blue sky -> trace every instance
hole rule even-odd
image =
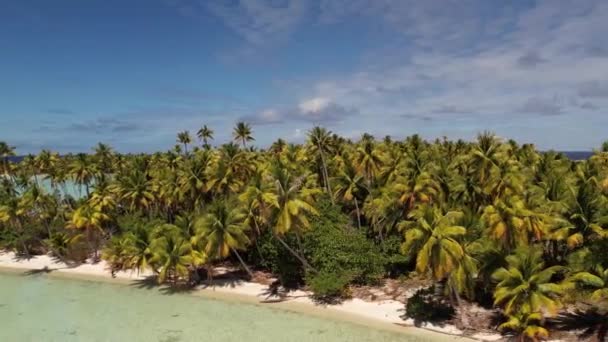
[[[481,130],[491,130],[503,137],[536,144],[540,149],[589,150],[608,138],[608,0],[544,0],[498,1],[476,0],[123,0],[3,0],[0,8],[0,138],[17,147],[20,154],[49,148],[63,152],[87,151],[100,140],[123,152],[166,150],[174,146],[176,132],[186,129],[194,133],[204,123],[216,130],[216,144],[229,141],[232,126],[239,120],[251,121],[257,143],[263,147],[279,137],[298,143],[312,125],[319,124],[348,137],[357,138],[364,132],[401,138],[416,132],[427,138],[442,137],[471,139]]]

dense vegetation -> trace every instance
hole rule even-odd
[[[153,271],[159,281],[174,285],[196,282],[213,265],[228,259],[251,276],[254,269],[271,270],[285,286],[308,286],[320,301],[349,296],[349,284],[374,285],[386,278],[414,273],[434,280],[434,288],[420,292],[409,306],[413,309],[441,304],[457,307],[466,301],[494,305],[505,317],[498,329],[532,339],[546,338],[548,318],[556,316],[564,308],[585,302],[591,305],[593,329],[606,332],[608,325],[603,305],[608,295],[608,197],[608,144],[587,161],[572,161],[557,153],[536,151],[533,145],[502,142],[490,133],[480,134],[475,142],[439,140],[430,143],[414,135],[400,142],[387,137],[380,141],[367,134],[354,143],[317,126],[310,130],[305,145],[293,145],[280,139],[263,151],[247,145],[254,140],[250,125],[239,122],[233,131],[234,142],[212,148],[213,131],[205,126],[197,134],[202,146],[194,146],[189,132],[179,132],[176,148],[166,153],[123,155],[100,143],[91,154],[61,155],[45,150],[14,165],[8,158],[16,152],[7,143],[0,143],[1,172],[0,199],[0,246],[26,256],[48,252],[67,262],[79,262],[89,257],[105,259],[113,270]],[[82,187],[83,196],[75,198],[66,195],[65,186],[72,182]],[[567,326],[568,317],[587,314],[580,311],[557,316],[555,326]],[[45,179],[51,187],[40,186]]]

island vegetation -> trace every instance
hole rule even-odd
[[[81,262],[88,258],[104,259],[114,272],[125,270],[154,272],[159,282],[174,286],[201,282],[217,263],[231,262],[251,278],[256,270],[270,271],[286,287],[307,287],[319,301],[331,301],[347,297],[352,286],[381,284],[385,279],[416,276],[432,280],[433,286],[420,290],[408,301],[406,315],[422,321],[450,317],[468,324],[459,307],[472,302],[493,308],[501,317],[495,328],[526,340],[547,339],[550,329],[581,329],[604,340],[608,327],[605,304],[608,292],[608,143],[588,160],[574,161],[557,152],[538,152],[533,145],[502,140],[490,133],[481,133],[474,142],[439,140],[428,142],[415,135],[401,141],[364,134],[357,142],[346,139],[318,126],[311,129],[304,144],[292,144],[280,139],[264,150],[255,147],[251,125],[240,121],[233,130],[233,141],[214,147],[214,131],[205,125],[193,136],[187,131],[179,133],[173,150],[151,154],[120,154],[100,142],[91,153],[62,155],[46,150],[13,163],[14,147],[0,142],[0,247],[26,256],[49,253],[67,262]],[[81,191],[80,196],[70,196],[66,188],[75,184]]]

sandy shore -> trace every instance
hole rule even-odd
[[[315,304],[310,298],[308,293],[301,291],[292,291],[280,301],[276,298],[268,297],[267,286],[261,284],[243,281],[234,282],[218,282],[212,287],[201,287],[192,294],[233,301],[246,302],[261,305],[269,305],[280,309],[301,312],[308,314],[349,321],[355,323],[437,340],[469,339],[461,336],[462,332],[451,325],[441,327],[428,325],[423,328],[414,327],[411,321],[404,321],[400,317],[403,313],[404,305],[400,302],[392,300],[369,302],[358,299],[347,300],[340,304],[323,306]],[[117,272],[113,279],[103,261],[95,264],[86,263],[74,267],[70,267],[62,262],[45,255],[32,257],[31,259],[17,259],[13,252],[0,252],[0,268],[16,271],[38,270],[46,272],[53,276],[64,276],[127,283],[145,279],[152,274],[138,274],[134,272]],[[479,335],[472,336],[476,339],[492,341],[499,339],[500,335]]]

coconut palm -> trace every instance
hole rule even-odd
[[[245,214],[237,207],[235,202],[227,200],[215,200],[208,208],[205,214],[196,220],[195,227],[196,231],[196,235],[193,241],[196,244],[201,244],[206,255],[212,259],[222,259],[228,257],[232,252],[250,276],[253,277],[253,274],[240,255],[238,250],[244,250],[249,243],[249,240],[246,233],[249,227],[245,224]]]
[[[188,143],[189,145],[192,141],[189,131],[182,131],[177,134],[177,142],[183,145],[184,147],[184,152],[187,156],[188,152]]]
[[[79,185],[80,187],[84,186],[85,188],[87,197],[90,196],[90,186],[93,179],[95,178],[99,171],[96,164],[92,162],[90,157],[83,153],[79,153],[71,162],[69,166],[69,173],[73,179],[75,183]]]
[[[364,176],[369,187],[371,187],[382,166],[383,157],[380,151],[376,147],[376,145],[372,138],[362,139],[359,147],[357,147],[354,162],[358,169]]]
[[[526,245],[531,241],[539,241],[543,236],[547,234],[549,218],[526,208],[524,202],[516,197],[509,197],[505,201],[499,200],[493,205],[487,206],[484,210],[482,217],[487,227],[487,232],[491,239],[498,241],[505,250],[510,250],[519,245]]]
[[[203,141],[203,146],[207,148],[209,148],[209,140],[213,140],[214,136],[214,131],[211,129],[206,125],[205,125],[199,129],[197,133],[197,137],[201,140]]]
[[[563,294],[566,288],[565,284],[554,283],[552,279],[555,274],[565,271],[564,266],[554,266],[546,267],[542,259],[542,249],[534,247],[522,247],[506,258],[508,266],[502,267],[495,271],[492,277],[497,283],[494,298],[495,305],[502,307],[507,315],[512,315],[521,312],[542,312],[555,313],[561,304],[559,297]]]
[[[272,176],[274,180],[277,203],[273,213],[273,232],[276,239],[308,268],[314,271],[314,269],[303,256],[288,245],[282,238],[287,232],[293,232],[298,239],[301,236],[302,232],[310,227],[310,223],[307,217],[309,215],[317,215],[318,213],[312,204],[313,200],[313,195],[319,191],[315,188],[308,187],[306,183],[306,175],[302,175],[295,177],[284,167],[279,163],[272,166]]]
[[[245,221],[249,226],[253,226],[258,236],[262,234],[262,228],[268,225],[273,208],[277,208],[278,206],[277,196],[273,191],[274,189],[272,185],[268,180],[268,175],[266,175],[266,171],[262,169],[257,169],[249,184],[245,189],[238,197],[246,213],[246,217]]]
[[[328,194],[332,193],[329,176],[326,158],[331,153],[332,147],[331,140],[331,136],[332,132],[325,129],[319,126],[314,126],[308,133],[308,140],[310,147],[311,153],[316,155],[320,158],[321,162],[322,169],[321,170],[323,182],[324,185]]]
[[[509,316],[507,321],[499,325],[498,329],[501,331],[513,334],[517,337],[517,340],[521,342],[530,341],[537,342],[535,341],[545,340],[549,337],[549,333],[547,329],[542,326],[543,320],[543,315],[539,312],[520,311]]]
[[[103,233],[103,224],[112,219],[98,207],[85,203],[77,208],[71,215],[70,219],[67,224],[67,228],[85,232],[91,251],[94,253],[94,257],[97,258],[97,254],[99,238]]]
[[[109,145],[99,142],[94,148],[94,157],[102,174],[108,174],[112,172],[114,153],[111,147]]]
[[[171,280],[172,284],[176,285],[179,279],[189,277],[191,270],[207,261],[205,255],[193,249],[189,240],[174,231],[171,231],[153,240],[150,246],[150,251],[152,255],[149,262],[154,268],[158,270],[158,282],[163,283],[168,280]],[[179,231],[179,227],[174,227],[175,230]]]
[[[467,232],[464,227],[456,225],[456,221],[463,215],[459,212],[449,212],[443,215],[438,208],[430,206],[422,206],[410,213],[409,217],[411,221],[403,221],[399,227],[404,233],[405,241],[402,246],[403,253],[416,257],[416,271],[422,274],[430,271],[434,279],[439,281],[443,280],[458,267],[466,252],[458,240]]]
[[[118,196],[126,204],[130,211],[134,211],[138,210],[143,211],[149,208],[155,199],[152,184],[147,175],[137,170],[133,170],[125,174],[119,174],[114,185],[113,190]]]
[[[353,202],[355,206],[355,210],[357,218],[357,224],[358,228],[361,228],[361,215],[358,196],[360,196],[364,201],[364,196],[366,191],[366,187],[364,183],[364,177],[360,174],[357,171],[350,159],[346,158],[339,174],[335,179],[336,186],[334,196],[339,199],[347,203]]]
[[[247,142],[253,141],[255,140],[252,135],[252,131],[251,126],[247,123],[240,121],[242,122],[237,122],[233,130],[233,137],[234,141],[239,142],[242,144],[243,148],[247,148]]]
[[[2,158],[3,166],[3,172],[6,174],[10,173],[9,172],[9,157],[15,156],[15,147],[9,145],[5,142],[4,141],[0,141],[0,158]]]

